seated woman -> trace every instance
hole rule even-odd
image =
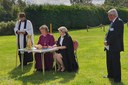
[[[78,65],[75,58],[74,51],[73,42],[71,37],[68,33],[68,31],[66,27],[61,27],[57,30],[59,30],[60,36],[58,39],[57,44],[56,44],[59,49],[54,55],[54,58],[56,58],[58,67],[58,71],[62,71],[60,72],[66,71],[70,72],[75,71],[75,73],[78,69]]]
[[[38,44],[34,46],[38,49],[45,49],[49,47],[49,46],[53,46],[55,43],[53,35],[49,34],[49,30],[47,26],[46,25],[42,25],[39,29],[41,33],[40,38],[39,36]],[[45,66],[45,70],[49,70],[48,71],[52,69],[53,63],[53,54],[51,53],[46,53],[44,56]],[[42,71],[42,65],[41,54],[40,53],[36,53],[35,56],[35,60],[36,62],[35,67],[37,71]]]

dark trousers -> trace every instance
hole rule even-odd
[[[114,52],[106,51],[107,58],[106,61],[107,59],[106,63],[107,61],[107,66],[108,76],[109,78],[113,78],[115,82],[120,82],[121,80],[121,69],[120,56],[120,52]]]
[[[31,53],[25,52],[24,55],[23,62],[24,60],[23,64],[25,65],[29,62],[32,62],[33,60],[33,54]],[[21,65],[21,53],[19,51],[19,55],[20,63]]]

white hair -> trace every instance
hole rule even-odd
[[[111,14],[116,16],[117,17],[118,17],[118,13],[116,9],[110,9],[108,12],[108,14]]]
[[[46,25],[42,25],[39,29],[39,30],[44,29],[48,32],[49,32],[48,26]]]
[[[68,29],[64,26],[62,26],[58,28],[58,30],[63,32],[64,33],[68,33]]]

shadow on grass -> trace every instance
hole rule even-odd
[[[9,75],[9,77],[13,78],[17,78],[30,71],[33,64],[31,63],[26,66],[24,66],[24,68],[23,73],[21,70],[21,66],[19,66],[13,69],[13,70],[8,73]]]
[[[124,85],[124,83],[123,82],[117,83],[112,80],[114,79],[109,79],[110,84],[113,85]]]
[[[36,72],[32,71],[34,70],[30,71],[32,65],[30,65],[25,67],[24,68],[24,72],[21,72],[21,68],[19,67],[14,69],[10,72],[9,73],[10,78],[11,78],[18,81],[22,81],[23,85],[27,85],[29,83],[34,84],[38,84],[36,85],[40,84],[44,84],[49,83],[53,84],[58,83],[66,83],[74,79],[76,75],[76,73],[74,72],[70,73],[68,72],[64,72],[63,73],[61,72],[48,71],[44,73],[46,74],[44,76],[42,72]]]

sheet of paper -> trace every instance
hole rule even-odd
[[[109,50],[109,45],[104,47],[107,48],[105,49]]]

